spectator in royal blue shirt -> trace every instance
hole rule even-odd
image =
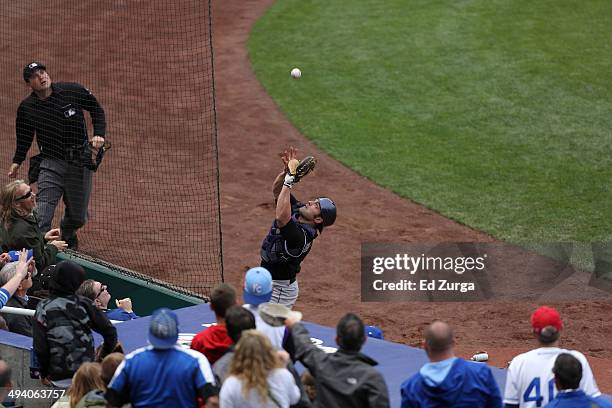
[[[138,349],[127,355],[116,371],[108,387],[106,398],[110,407],[119,407],[128,402],[135,408],[148,407],[168,407],[197,408],[199,396],[206,403],[218,399],[218,392],[210,365],[206,357],[199,352],[182,347],[176,343],[178,338],[178,319],[175,313],[169,309],[163,308],[155,311],[152,316],[149,331],[149,346]]]
[[[559,392],[551,402],[544,407],[547,408],[612,408],[612,405],[600,398],[594,398],[586,395],[584,391],[580,389],[580,383],[582,376],[582,365],[580,361],[570,353],[561,353],[556,359],[553,368],[554,377],[556,386]]]
[[[426,364],[418,372],[401,385],[402,408],[419,407],[437,408],[450,407],[458,408],[479,407],[502,408],[502,401],[499,389],[488,366],[482,363],[469,362],[454,356],[454,337],[452,329],[447,323],[436,321],[426,329],[425,334],[424,348],[431,362]]]

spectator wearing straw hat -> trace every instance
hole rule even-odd
[[[273,292],[273,281],[270,273],[265,267],[256,267],[248,270],[245,276],[245,283],[243,293],[244,307],[252,313],[255,317],[257,330],[263,332],[269,339],[273,347],[277,350],[285,349],[293,356],[293,344],[291,340],[291,333],[287,328],[282,326],[278,327],[273,326],[264,321],[260,314],[260,305],[270,302]]]

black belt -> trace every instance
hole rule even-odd
[[[295,275],[293,278],[287,279],[289,280],[289,284],[291,284],[295,282],[296,282],[297,278]],[[281,279],[275,278],[273,275],[272,278],[274,280],[288,280],[286,279]]]

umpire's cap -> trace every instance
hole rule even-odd
[[[25,82],[29,82],[30,79],[36,70],[43,69],[41,70],[46,70],[46,66],[43,64],[39,62],[34,61],[26,65],[23,70],[23,77]]]
[[[319,202],[321,213],[321,218],[323,219],[322,226],[330,226],[334,224],[336,217],[336,206],[334,202],[330,198],[324,197],[319,197]]]

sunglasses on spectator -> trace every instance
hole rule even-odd
[[[18,197],[17,197],[15,201],[19,201],[30,198],[32,196],[33,192],[31,188],[30,188],[28,192],[22,196]]]
[[[101,288],[97,295],[95,299],[98,299],[103,292],[107,290],[107,285],[102,284],[101,287]]]

